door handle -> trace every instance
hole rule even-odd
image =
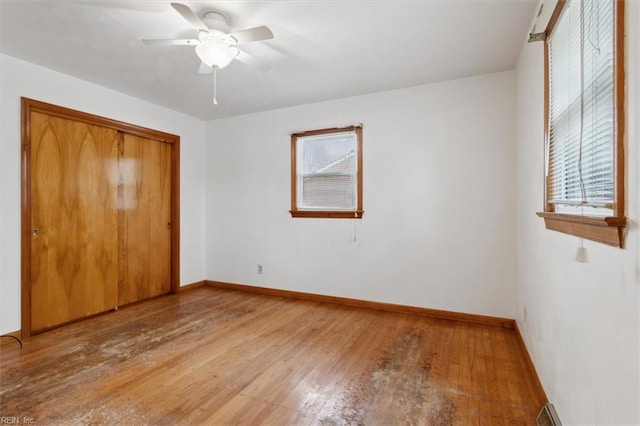
[[[37,239],[39,235],[39,232],[37,228],[33,228],[32,233],[32,237],[35,239]]]

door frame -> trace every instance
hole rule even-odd
[[[21,101],[21,333],[23,338],[29,337],[31,333],[31,202],[31,162],[30,158],[31,130],[31,112],[37,112],[56,117],[111,129],[121,132],[171,144],[171,253],[170,257],[171,269],[171,293],[176,293],[179,287],[180,247],[180,220],[179,213],[180,198],[179,193],[180,140],[179,136],[71,109],[23,97]]]

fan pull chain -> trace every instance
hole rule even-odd
[[[213,69],[213,103],[214,105],[218,105],[217,98],[217,68],[219,67],[214,66]]]

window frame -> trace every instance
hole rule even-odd
[[[306,131],[291,134],[291,208],[290,213],[293,218],[316,218],[361,219],[364,213],[363,206],[363,191],[362,131],[362,125],[337,128],[330,128]],[[298,185],[297,166],[297,151],[298,139],[311,136],[350,132],[352,131],[356,134],[356,184],[357,196],[355,209],[343,210],[309,209],[301,209],[297,207],[297,189]]]
[[[559,0],[552,14],[548,25],[545,31],[544,52],[544,138],[545,160],[544,185],[544,211],[536,213],[539,217],[543,218],[547,229],[553,230],[613,246],[623,248],[627,221],[625,215],[625,132],[626,128],[625,91],[625,0],[611,0],[614,5],[614,93],[615,123],[614,160],[614,195],[613,216],[608,217],[594,216],[586,216],[556,212],[555,205],[549,202],[549,196],[551,182],[547,173],[547,153],[551,143],[549,128],[550,112],[549,37],[552,33],[568,0]]]

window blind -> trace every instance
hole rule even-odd
[[[549,141],[547,158],[548,200],[558,208],[565,206],[587,206],[611,209],[615,198],[615,108],[614,85],[615,76],[614,59],[614,1],[585,0],[581,1],[568,1],[549,39]]]
[[[297,155],[298,187],[297,199],[298,209],[356,210],[357,194],[357,161],[356,153],[357,145],[355,132],[343,132],[304,137],[298,139]]]

